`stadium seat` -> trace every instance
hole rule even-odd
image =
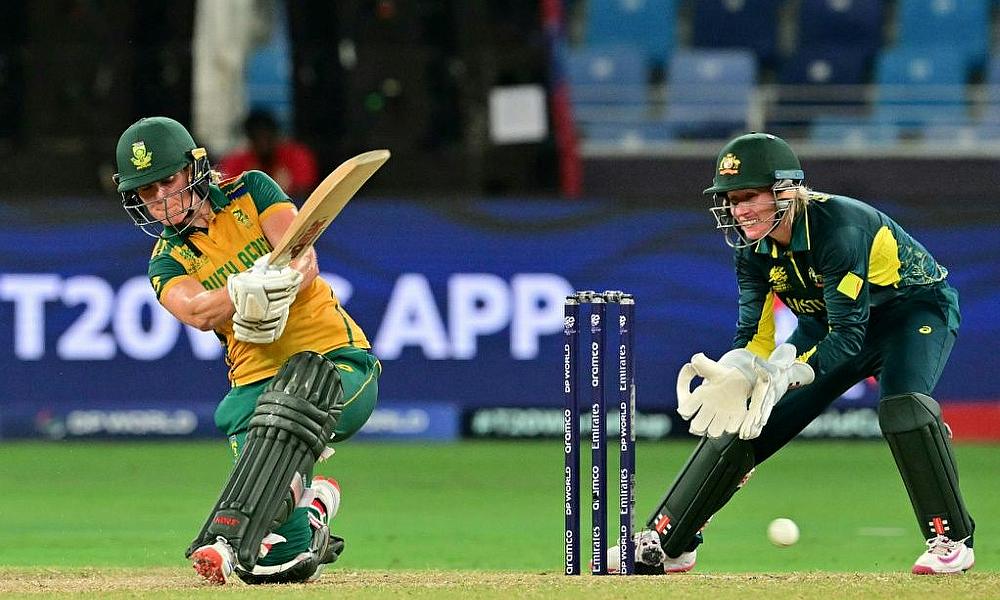
[[[631,46],[584,47],[572,50],[567,57],[567,72],[574,117],[581,122],[597,121],[632,122],[644,116],[648,106],[648,93],[647,70],[640,50]]]
[[[592,0],[587,2],[585,20],[585,45],[590,46],[632,44],[640,48],[650,68],[662,69],[667,63],[676,43],[675,35],[677,0]]]
[[[899,125],[887,122],[873,121],[869,119],[837,116],[818,116],[813,121],[809,129],[809,139],[814,143],[826,145],[835,145],[851,148],[861,148],[875,146],[892,145],[896,144],[902,134]]]
[[[883,44],[884,0],[801,0],[799,7],[798,26],[799,47],[803,50],[811,46],[836,46],[865,54],[871,59]]]
[[[984,77],[984,104],[979,119],[981,124],[985,126],[1000,126],[1000,55],[993,55],[987,65]]]
[[[897,124],[909,130],[916,129],[932,123],[962,124],[967,118],[965,59],[960,52],[951,52],[945,47],[927,46],[920,49],[898,48],[884,52],[878,57],[875,69],[875,107],[874,116],[877,120]]]
[[[754,54],[749,50],[738,49],[724,50],[684,49],[676,52],[668,69],[666,119],[678,137],[726,138],[736,131],[742,131],[746,129],[757,76],[757,66]]]
[[[804,127],[818,113],[840,110],[856,110],[866,102],[865,85],[869,79],[870,57],[866,49],[831,45],[821,46],[807,45],[785,61],[778,72],[777,109],[771,118],[775,125],[769,127]]]
[[[921,48],[929,44],[940,45],[960,50],[968,68],[975,70],[983,67],[988,57],[991,29],[990,0],[897,0],[898,47]]]
[[[691,28],[692,33],[691,46],[703,48],[748,48],[754,52],[761,66],[769,67],[777,63],[778,33],[778,10],[784,0],[698,0],[694,4]]]
[[[868,79],[869,57],[864,49],[831,45],[823,46],[809,45],[787,59],[778,72],[778,83],[786,85],[854,85],[866,83]]]
[[[667,123],[655,121],[621,124],[613,123],[598,123],[582,124],[580,128],[584,139],[591,143],[608,144],[623,150],[639,150],[650,145],[667,143],[674,139],[674,131]]]

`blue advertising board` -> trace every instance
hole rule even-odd
[[[379,395],[385,403],[434,404],[464,409],[498,407],[557,407],[561,401],[559,380],[564,296],[575,289],[620,289],[636,296],[635,354],[639,408],[661,413],[673,409],[674,378],[679,367],[696,351],[718,356],[729,348],[736,317],[736,287],[730,253],[707,212],[584,202],[491,200],[429,204],[413,201],[367,201],[361,197],[348,206],[317,244],[321,268],[348,310],[366,332],[384,366]],[[228,387],[220,347],[213,334],[180,325],[157,304],[144,273],[153,241],[131,226],[124,215],[119,222],[39,226],[25,223],[0,230],[0,435],[14,435],[27,424],[44,421],[45,410],[164,410],[147,418],[163,427],[186,427],[187,410],[205,420]],[[980,374],[1000,371],[1000,356],[991,351],[1000,332],[1000,255],[999,235],[991,226],[970,224],[943,229],[907,226],[951,271],[950,279],[961,293],[963,323],[959,341],[936,392],[941,401],[988,401],[1000,397],[999,384]],[[876,393],[864,384],[843,402],[870,405]]]

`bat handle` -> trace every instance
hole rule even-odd
[[[289,254],[285,253],[276,257],[273,256],[268,259],[266,266],[268,268],[281,269],[288,266],[291,262],[291,258]]]

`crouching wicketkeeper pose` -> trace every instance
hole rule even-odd
[[[327,282],[318,276],[316,252],[310,248],[285,268],[267,267],[268,253],[281,238],[297,212],[285,192],[265,173],[253,170],[225,180],[210,168],[207,156],[181,124],[167,117],[144,118],[126,129],[117,144],[117,183],[124,208],[136,225],[157,238],[147,271],[159,302],[180,321],[203,330],[213,330],[224,346],[232,388],[216,408],[215,424],[227,434],[237,462],[215,506],[186,554],[201,577],[222,584],[234,572],[247,583],[303,582],[317,578],[323,565],[334,562],[344,548],[344,540],[330,533],[330,521],[340,505],[340,486],[333,478],[312,475],[314,464],[329,455],[328,443],[344,441],[362,427],[375,407],[380,367],[363,332],[346,313]]]
[[[927,546],[911,570],[919,574],[956,573],[973,567],[973,522],[963,501],[948,431],[932,393],[955,342],[960,319],[956,292],[945,280],[948,271],[892,219],[870,206],[850,198],[811,191],[802,185],[804,177],[798,158],[784,141],[770,134],[752,133],[732,139],[719,153],[713,185],[704,192],[715,197],[713,213],[734,252],[739,291],[738,327],[732,349],[716,362],[699,353],[681,370],[678,380],[678,412],[691,421],[690,432],[703,437],[636,541],[636,573],[686,572],[694,566],[702,529],[713,514],[725,505],[754,469],[799,433],[849,387],[872,375],[880,382],[879,422],[906,488]],[[798,317],[797,327],[786,343],[776,347],[772,306],[776,296]],[[610,550],[609,565],[619,564],[616,548]],[[695,377],[705,378],[692,393],[690,385]]]

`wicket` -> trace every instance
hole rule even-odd
[[[619,575],[634,574],[633,512],[635,495],[635,398],[633,340],[634,296],[620,291],[578,291],[568,296],[565,301],[564,340],[564,378],[565,536],[565,575],[580,575],[580,412],[578,386],[579,319],[581,305],[589,305],[590,342],[588,354],[590,387],[591,509],[591,575],[608,575],[607,553],[607,471],[605,374],[603,362],[607,338],[605,326],[608,304],[618,304],[619,339],[616,360],[618,367],[619,454],[618,501],[619,525],[618,543],[620,560]]]

